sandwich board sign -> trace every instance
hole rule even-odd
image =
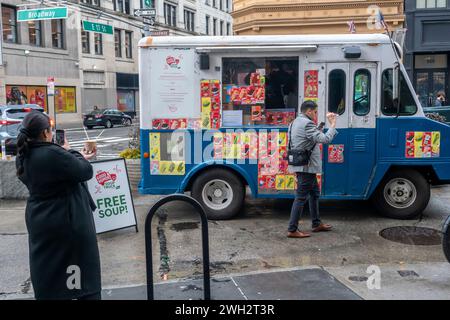
[[[89,191],[97,207],[94,213],[94,220],[97,234],[135,226],[136,232],[138,231],[133,201],[125,161],[123,158],[92,162],[94,174],[92,179],[87,182]]]

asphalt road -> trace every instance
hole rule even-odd
[[[63,126],[61,127],[66,130],[66,134],[70,145],[73,149],[80,151],[82,149],[85,141],[89,139],[97,140],[97,145],[98,149],[97,156],[98,160],[117,158],[120,152],[127,148],[130,140],[130,131],[134,128],[138,128],[138,123],[134,123],[131,127],[118,126],[108,129],[101,127],[95,127],[94,129],[88,130],[79,125]]]

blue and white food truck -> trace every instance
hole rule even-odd
[[[381,214],[400,219],[414,218],[424,210],[430,200],[430,186],[450,183],[450,126],[426,118],[401,61],[403,51],[386,35],[362,35],[331,35],[146,37],[139,42],[141,163],[142,176],[138,190],[144,194],[165,194],[190,192],[204,207],[210,219],[228,219],[239,213],[248,191],[256,198],[294,198],[296,178],[288,169],[286,158],[288,125],[298,114],[301,103],[306,100],[316,101],[319,107],[319,122],[326,122],[326,112],[338,113],[337,124],[338,134],[331,144],[322,147],[324,173],[318,176],[323,199],[344,200],[360,200],[371,199]]]

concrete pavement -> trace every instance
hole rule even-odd
[[[241,215],[232,221],[209,221],[211,274],[214,278],[235,277],[239,275],[272,272],[288,272],[296,268],[314,269],[318,267],[356,295],[365,299],[385,299],[389,298],[410,299],[450,299],[449,265],[445,260],[441,245],[407,245],[389,241],[379,236],[380,231],[388,227],[401,226],[422,226],[439,230],[450,211],[449,186],[432,189],[432,199],[424,214],[423,220],[403,221],[387,219],[379,216],[368,202],[321,202],[322,219],[334,226],[334,232],[315,234],[309,239],[286,239],[286,230],[291,201],[248,199]],[[160,232],[153,232],[153,257],[154,281],[162,286],[181,279],[197,279],[202,272],[199,219],[184,203],[167,204],[166,212],[162,212],[154,219],[153,228]],[[134,199],[140,232],[136,233],[133,228],[103,234],[98,236],[102,265],[102,275],[103,287],[111,291],[110,297],[105,291],[105,298],[114,298],[124,294],[123,287],[132,292],[126,297],[144,298],[145,271],[144,222],[147,212],[159,196],[136,195]],[[29,281],[27,235],[23,219],[25,201],[0,201],[0,266],[0,300],[29,296],[32,292]],[[371,275],[366,269],[373,265],[378,266],[381,272],[381,289],[367,289],[367,280]],[[310,226],[309,217],[304,217],[302,227],[307,230]],[[284,285],[281,289],[289,292],[289,288]],[[279,290],[278,297],[286,297]],[[250,284],[246,290],[252,291]]]

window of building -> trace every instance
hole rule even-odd
[[[353,109],[354,114],[359,116],[363,116],[367,115],[370,111],[371,94],[370,89],[371,91],[371,75],[369,70],[365,69],[360,69],[355,72],[354,79]]]
[[[222,10],[223,10],[223,0],[218,0],[219,2],[219,9]]]
[[[400,85],[399,92],[400,106],[398,107],[394,104],[393,95],[393,69],[387,69],[383,72],[382,79],[382,93],[381,102],[382,110],[383,114],[391,116],[399,114],[401,116],[408,116],[416,114],[418,108],[411,92],[408,86],[405,78],[402,72],[400,72],[399,79]]]
[[[346,102],[346,74],[343,70],[339,69],[335,69],[329,73],[328,86],[329,86],[328,97],[328,111],[341,115],[345,112]]]
[[[64,23],[62,19],[58,19],[56,20],[51,20],[52,38],[52,44],[53,48],[65,49],[64,48]]]
[[[100,6],[100,0],[81,0],[81,2],[87,4],[95,6]]]
[[[226,11],[229,12],[230,12],[230,0],[225,0],[226,2]]]
[[[125,31],[125,44],[126,58],[132,59],[132,32],[128,31]]]
[[[94,38],[95,54],[98,55],[103,55],[103,49],[102,34],[100,33],[96,33],[94,34]]]
[[[226,27],[227,29],[227,35],[230,35],[230,23],[227,23]]]
[[[130,0],[113,0],[114,10],[114,11],[118,11],[123,13],[130,14]]]
[[[89,32],[82,30],[81,33],[82,51],[82,53],[90,53],[90,36]]]
[[[28,21],[29,41],[31,45],[38,46],[42,46],[43,43],[42,38],[42,22],[40,21]]]
[[[216,0],[214,0],[212,1],[213,7],[217,8],[217,5]]]
[[[447,0],[416,0],[416,6],[418,9],[431,8],[443,8],[447,7]]]
[[[206,26],[205,27],[206,35],[209,35],[210,33],[210,18],[207,14],[206,16],[205,23]]]
[[[176,27],[176,11],[177,7],[173,5],[166,3],[164,3],[164,10],[165,24]]]
[[[114,29],[115,50],[115,56],[120,58],[121,56],[122,58],[122,54],[121,37],[121,30],[119,29]]]
[[[217,19],[215,18],[213,18],[213,35],[217,35]]]
[[[16,9],[13,7],[6,6],[2,5],[1,7],[2,13],[2,20],[3,40],[4,42],[13,43],[18,43],[17,29],[16,14]]]
[[[222,21],[220,21],[220,35],[224,35],[224,22]]]
[[[189,31],[194,32],[195,30],[194,20],[195,18],[195,13],[189,10],[184,10],[184,19],[185,29]]]

